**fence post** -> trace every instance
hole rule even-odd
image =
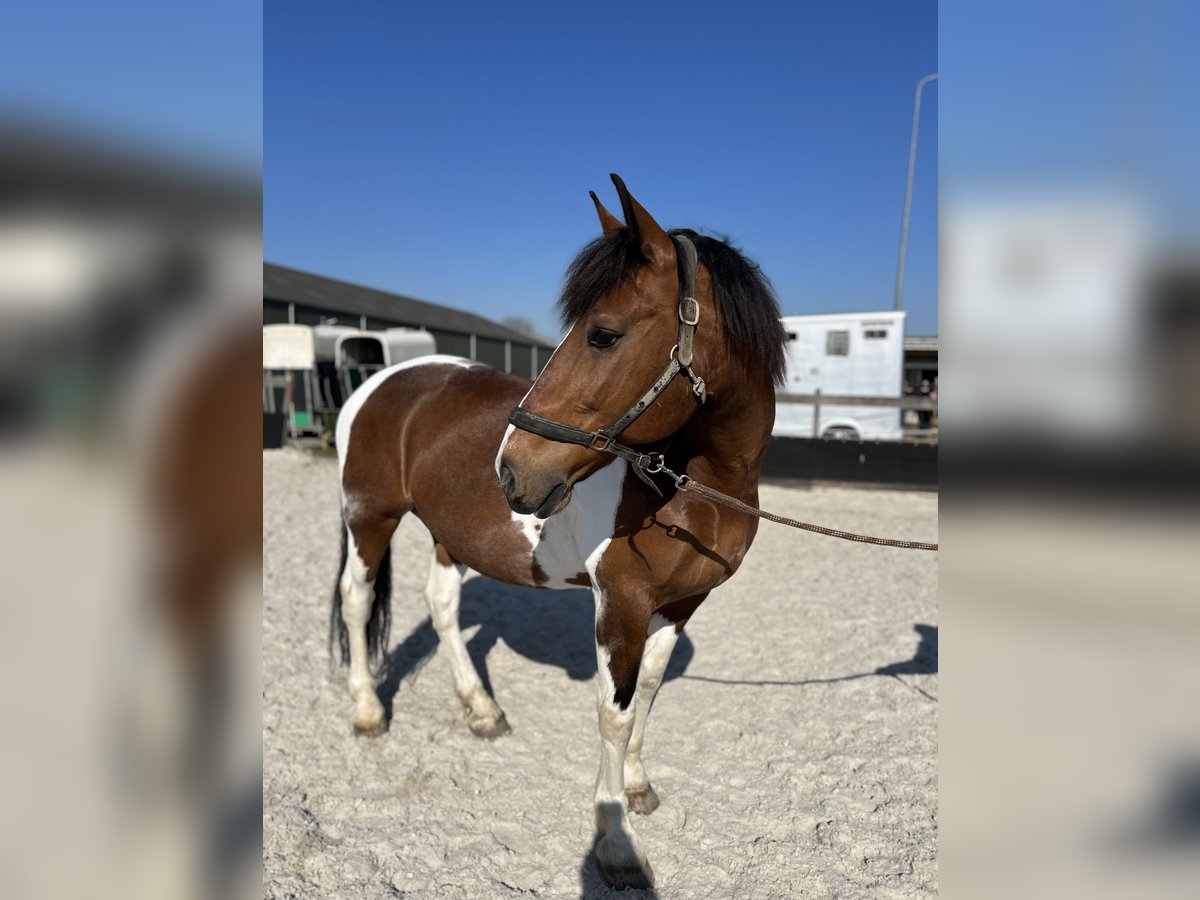
[[[813,391],[814,396],[813,407],[813,438],[818,438],[820,435],[819,429],[820,417],[820,404],[821,390],[818,388]]]

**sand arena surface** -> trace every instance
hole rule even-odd
[[[418,520],[406,516],[394,540],[392,655],[379,692],[394,715],[389,733],[378,739],[355,737],[344,671],[331,672],[326,643],[330,593],[337,576],[339,529],[337,463],[299,450],[264,452],[264,895],[273,898],[503,897],[850,898],[927,897],[937,892],[937,554],[857,545],[764,523],[740,572],[705,601],[680,641],[649,721],[643,759],[663,805],[649,817],[631,816],[656,874],[656,892],[610,891],[591,860],[592,798],[599,757],[594,697],[593,609],[590,590],[555,592],[510,587],[476,576],[462,588],[463,635],[514,731],[492,743],[469,733],[423,599],[432,539]],[[788,516],[882,536],[937,540],[937,497],[931,493],[763,486],[762,506]]]

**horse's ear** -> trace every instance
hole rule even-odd
[[[674,246],[669,236],[635,199],[630,194],[621,178],[612,172],[610,176],[618,192],[626,222],[634,241],[638,243],[647,261],[656,266],[660,266],[674,263]]]
[[[602,204],[593,190],[588,192],[595,206],[602,228],[603,234],[608,235],[624,228],[624,224],[607,210]]]

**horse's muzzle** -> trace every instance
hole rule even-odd
[[[520,483],[516,475],[508,465],[502,463],[499,469],[499,481],[508,503],[513,511],[523,515],[534,514],[537,518],[544,519],[560,511],[567,499],[569,488],[565,481],[554,479],[547,479],[545,483],[524,485]]]

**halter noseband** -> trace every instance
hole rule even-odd
[[[616,442],[616,438],[644,413],[682,371],[688,379],[698,403],[703,404],[706,399],[706,384],[692,369],[694,335],[699,319],[699,306],[694,296],[697,255],[694,245],[687,237],[674,234],[673,239],[681,262],[678,341],[672,350],[667,366],[649,389],[620,416],[604,428],[591,432],[558,422],[517,407],[510,412],[509,421],[513,426],[553,441],[584,446],[596,451],[609,453],[633,463],[633,469],[642,480],[661,494],[649,475],[662,470],[663,453],[644,453]]]

